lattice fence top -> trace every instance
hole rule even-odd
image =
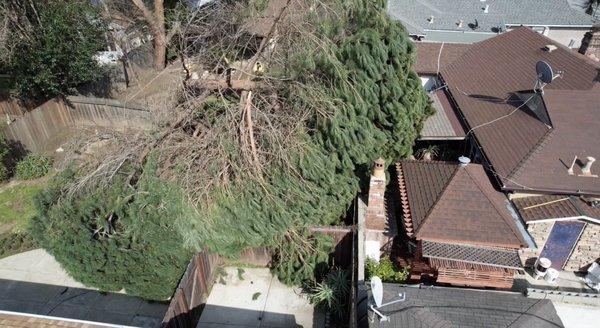
[[[458,245],[427,241],[423,241],[423,257],[433,258],[455,260],[485,265],[516,269],[523,269],[516,249],[514,250],[466,245]]]

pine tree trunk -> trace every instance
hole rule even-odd
[[[166,58],[166,45],[164,41],[164,36],[160,36],[160,37],[155,35],[154,38],[154,66],[157,71],[161,71],[165,68]]]

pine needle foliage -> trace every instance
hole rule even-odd
[[[185,211],[183,199],[174,189],[149,175],[145,176],[140,180],[138,189],[134,190],[121,179],[108,188],[104,189],[100,188],[86,194],[68,197],[61,197],[61,187],[65,185],[65,180],[72,178],[65,172],[53,182],[52,186],[37,196],[36,203],[39,213],[32,221],[30,230],[37,243],[52,254],[69,273],[72,277],[86,285],[105,291],[118,291],[123,289],[130,294],[153,300],[164,300],[171,296],[192,254],[191,250],[185,248],[178,232],[176,231],[174,221],[181,218]]]
[[[318,277],[327,261],[327,254],[333,250],[333,243],[324,236],[311,235],[305,228],[312,226],[336,224],[360,189],[358,171],[380,156],[392,161],[408,156],[419,130],[432,109],[418,77],[412,70],[414,50],[403,27],[389,18],[385,11],[385,1],[351,0],[345,8],[341,2],[335,2],[339,15],[331,18],[315,17],[316,33],[292,43],[302,46],[290,52],[290,65],[284,71],[294,77],[295,82],[282,85],[280,90],[290,110],[310,107],[314,114],[304,132],[300,133],[304,147],[291,157],[291,165],[274,165],[266,174],[264,180],[249,179],[237,181],[218,192],[215,201],[201,206],[200,215],[183,224],[181,231],[195,247],[206,246],[222,255],[233,256],[248,247],[267,246],[274,250],[273,270],[283,282],[295,284]]]
[[[326,95],[333,101],[324,102],[331,105],[329,112],[333,113],[332,117],[319,118],[316,124],[317,129],[316,140],[324,150],[338,154],[342,169],[354,169],[357,165],[368,164],[381,155],[389,161],[406,157],[411,154],[412,145],[426,117],[433,113],[429,100],[412,68],[414,61],[414,47],[402,25],[390,19],[385,10],[386,1],[378,0],[354,0],[349,2],[347,24],[344,31],[330,37],[331,40],[342,40],[330,45],[334,55],[319,51],[314,59],[315,65],[314,74],[321,87],[328,86]],[[339,29],[333,27],[323,30],[326,34]]]

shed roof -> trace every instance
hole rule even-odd
[[[600,180],[567,174],[567,169],[574,157],[600,156],[600,129],[596,129],[600,122],[599,108],[600,100],[600,87],[598,81],[600,65],[579,54],[574,52],[527,28],[523,27],[487,40],[474,44],[450,65],[442,69],[440,73],[468,126],[475,136],[492,168],[505,190],[526,190],[530,192],[600,195]],[[564,75],[545,87],[543,102],[551,122],[550,126],[536,116],[528,106],[522,106],[524,101],[514,96],[519,92],[533,88],[536,75],[535,66],[540,59],[548,62],[556,70],[564,70]],[[558,48],[550,53],[542,48],[551,43]]]
[[[436,90],[438,91],[428,93],[433,105],[435,112],[432,116],[428,117],[425,121],[419,137],[420,140],[460,140],[465,138],[465,131],[447,97],[443,90]]]
[[[367,315],[366,302],[359,303],[359,327],[384,328],[417,328],[434,327],[439,328],[462,327],[492,327],[535,328],[564,327],[551,301],[547,299],[538,299],[528,298],[519,293],[488,291],[454,288],[426,286],[418,287],[410,287],[397,284],[383,284],[384,296],[382,301],[387,302],[397,299],[398,293],[404,293],[405,301],[392,304],[379,309],[382,313],[390,316],[390,322],[379,322],[379,320],[369,320],[372,314]]]
[[[495,190],[481,165],[471,164],[462,167],[457,164],[445,162],[401,161],[397,165],[399,188],[406,231],[419,239],[432,241],[519,248],[525,243],[516,223],[509,210],[510,203],[503,193]]]
[[[574,197],[559,195],[546,195],[542,196],[532,196],[513,199],[513,202],[519,213],[526,223],[531,223],[536,221],[585,217],[600,220],[600,207],[594,207],[584,200],[578,197]]]
[[[592,26],[594,21],[591,16],[570,7],[566,0],[509,0],[486,2],[467,0],[388,0],[388,12],[392,17],[401,21],[412,35],[427,35],[428,30],[439,31],[448,31],[487,34],[495,33],[509,25],[515,26],[523,25],[564,26]],[[489,5],[488,13],[484,13],[485,4]],[[457,23],[461,20],[463,21],[462,27]],[[432,23],[429,19],[432,15],[434,18]],[[475,22],[478,21],[475,29]]]

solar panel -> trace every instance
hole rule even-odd
[[[581,221],[557,221],[554,225],[544,247],[539,257],[544,257],[551,260],[551,267],[558,270],[562,270],[573,250],[585,226],[585,223]]]

